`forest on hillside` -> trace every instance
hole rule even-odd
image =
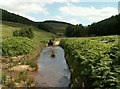
[[[66,32],[65,35],[69,37],[77,37],[92,36],[99,36],[114,35],[120,35],[120,13],[119,15],[113,16],[109,18],[96,23],[94,23],[90,25],[89,25],[86,27],[82,26],[82,24],[69,26],[66,28]]]
[[[58,21],[49,20],[41,22],[35,22],[31,20],[29,20],[29,19],[19,15],[9,12],[6,10],[0,9],[0,10],[2,13],[2,18],[0,18],[0,20],[4,21],[8,21],[18,23],[29,25],[33,26],[46,31],[53,33],[57,33],[58,32],[56,31],[60,32],[58,31],[59,29],[60,26],[61,26],[64,28],[61,30],[65,30],[63,29],[68,25],[72,25],[69,23]],[[61,25],[55,27],[54,25]],[[51,24],[52,22],[53,24],[52,26]],[[57,29],[58,29],[58,30],[55,30]]]
[[[120,30],[119,32],[120,26],[120,14],[115,16],[113,16],[104,20],[97,22],[87,26],[83,26],[82,24],[73,25],[69,23],[65,22],[56,21],[50,20],[42,22],[35,22],[28,19],[24,17],[17,15],[13,13],[11,13],[5,10],[1,9],[0,10],[2,10],[2,20],[5,21],[9,21],[19,23],[30,25],[32,25],[38,28],[52,33],[57,33],[55,32],[62,29],[55,28],[54,25],[56,25],[56,23],[59,24],[64,24],[68,25],[64,27],[65,33],[63,30],[64,35],[70,37],[77,37],[92,36],[97,36],[112,35],[120,35]],[[53,25],[49,24],[51,23],[55,23]],[[56,30],[57,29],[59,30]]]

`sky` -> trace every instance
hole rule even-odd
[[[39,21],[52,20],[62,21],[67,22],[73,24],[81,24],[85,26],[105,19],[118,14],[118,4],[119,0],[0,0],[0,8],[4,9],[8,11],[25,17],[31,20],[39,22]]]

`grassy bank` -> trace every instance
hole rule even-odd
[[[71,70],[72,77],[71,86],[74,87],[80,87],[86,89],[119,89],[120,87],[120,54],[119,41],[118,36],[100,36],[102,37],[97,37],[79,38],[67,38],[62,40],[60,44],[64,49],[66,53],[66,58]]]
[[[1,61],[2,59],[2,79],[3,87],[17,87],[30,86],[34,86],[34,76],[35,76],[34,72],[37,68],[37,58],[42,50],[45,46],[46,42],[53,36],[54,36],[53,34],[46,32],[32,26],[29,26],[21,24],[9,22],[3,22],[3,24],[0,24],[2,27],[2,52],[3,50],[2,56],[3,54]],[[13,35],[13,31],[23,29],[25,28],[29,28],[33,30],[34,36],[32,39],[24,37],[14,37]],[[28,66],[24,66],[23,71],[22,69],[23,65],[27,65]]]

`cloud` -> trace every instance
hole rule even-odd
[[[56,3],[72,2],[79,2],[79,0],[18,0],[20,1],[16,0],[12,0],[6,1],[8,0],[2,0],[0,3],[0,8],[2,8],[9,11],[23,16],[24,15],[30,14],[33,13],[40,13],[44,15],[49,15],[50,14],[48,8],[46,8],[46,5]]]
[[[34,21],[40,21],[47,18],[50,19],[58,20],[63,21],[70,22],[74,24],[78,24],[80,21],[79,17],[80,19],[81,17],[89,20],[92,22],[93,21],[99,21],[106,18],[116,14],[118,13],[117,9],[112,7],[108,7],[100,9],[98,9],[94,7],[88,7],[74,6],[73,3],[76,4],[74,3],[85,2],[97,2],[100,0],[18,0],[20,1],[16,0],[1,0],[0,4],[0,8],[2,8],[9,11],[13,13],[15,13],[28,18]],[[52,13],[48,12],[53,8],[49,8],[47,7],[48,3],[50,5],[54,5],[56,3],[63,3],[63,5],[67,5],[59,8],[60,13],[55,15],[52,15],[56,12],[53,11]],[[109,2],[114,1],[112,0],[102,0],[99,2]],[[37,16],[41,15],[43,16],[39,18],[39,17]],[[119,1],[117,0],[113,0],[115,1],[113,2]],[[65,18],[68,17],[72,19]],[[70,17],[73,16],[73,18]],[[36,16],[38,17],[35,17]],[[43,17],[45,18],[42,18]]]
[[[71,19],[70,22],[75,25],[78,24],[80,24],[80,21],[76,19]]]
[[[94,22],[102,20],[109,17],[113,15],[116,15],[118,12],[119,11],[115,8],[111,7],[107,7],[99,9],[98,9],[94,7],[86,7],[78,6],[70,5],[66,5],[68,6],[60,7],[59,10],[62,14],[62,15],[67,16],[81,17],[85,18],[89,20],[96,21]]]
[[[15,0],[4,1],[6,0],[2,1],[1,0],[0,7],[1,8],[2,8],[14,13],[16,13],[20,15],[25,15],[33,13],[40,13],[46,15],[50,14],[49,13],[46,7],[44,6],[46,5],[41,2],[38,3],[38,0],[33,0],[35,1],[31,0],[32,1],[26,0],[27,1],[23,0],[19,0],[21,1]]]
[[[75,25],[80,23],[80,21],[76,18],[70,19],[64,18],[64,16],[57,15],[53,17],[51,17],[51,20],[55,20],[60,21],[67,22]]]

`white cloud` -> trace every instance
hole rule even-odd
[[[66,3],[67,6],[62,7],[58,10],[60,10],[62,14],[62,16],[58,15],[58,16],[49,17],[49,20],[51,17],[51,19],[63,21],[70,22],[74,24],[78,24],[79,23],[79,19],[69,19],[69,20],[64,17],[67,16],[75,16],[75,18],[78,17],[78,18],[81,17],[88,19],[92,21],[98,21],[106,18],[116,14],[118,13],[117,9],[112,7],[108,7],[100,9],[96,9],[95,7],[86,7],[76,6],[72,5],[72,3],[85,2],[98,2],[100,1],[98,0],[18,0],[20,1],[16,0],[1,0],[0,3],[0,8],[2,8],[14,13],[15,13],[28,18],[34,21],[38,21],[38,19],[37,19],[33,16],[30,15],[33,14],[38,14],[36,15],[43,14],[45,18],[46,15],[46,18],[50,15],[49,10],[49,8],[46,8],[46,5],[54,3]],[[100,2],[110,2],[112,1],[113,3],[113,0],[102,0]],[[118,0],[114,0],[114,2],[118,2]],[[39,20],[41,20],[40,18]]]
[[[115,8],[111,7],[107,7],[100,9],[98,9],[94,7],[85,7],[70,5],[62,7],[59,8],[59,9],[62,14],[62,15],[66,16],[70,16],[81,17],[85,18],[89,20],[96,21],[94,22],[102,20],[109,17],[113,15],[116,15],[118,12],[119,11]]]
[[[49,11],[48,10],[45,6],[45,5],[54,3],[58,2],[56,3],[72,2],[79,2],[79,0],[18,0],[20,1],[16,0],[8,0],[10,1],[6,0],[2,0],[1,2],[0,0],[0,8],[2,8],[14,13],[20,14],[21,15],[25,15],[31,13],[41,13],[45,15],[49,15]]]
[[[79,20],[75,18],[76,19],[72,18],[74,19],[67,19],[63,17],[65,16],[61,16],[57,15],[55,16],[50,18],[50,20],[54,20],[66,22],[76,25],[76,24],[80,24],[80,21]]]
[[[56,17],[55,15],[55,19],[60,20],[64,19],[63,18],[63,17],[57,15]]]
[[[32,1],[26,0],[27,1],[23,0],[19,0],[21,1],[15,0],[4,1],[6,0],[0,2],[0,8],[2,8],[14,13],[24,16],[22,15],[26,15],[32,13],[41,13],[45,15],[48,15],[49,13],[46,7],[45,8],[45,4],[41,2],[38,2],[38,0],[33,0],[35,1],[31,0]]]
[[[78,24],[80,24],[80,21],[76,19],[72,19],[68,22],[70,22],[75,25]]]
[[[46,8],[46,5],[49,4],[56,3],[57,1],[57,3],[72,2],[79,2],[79,0],[18,0],[20,1],[16,0],[8,0],[10,1],[6,0],[1,0],[0,3],[0,8],[2,8],[11,12],[21,15],[26,15],[32,13],[40,13],[44,15],[49,15],[50,14],[48,8]]]

